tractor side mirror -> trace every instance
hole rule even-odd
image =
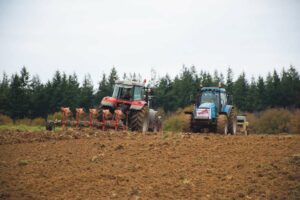
[[[233,96],[232,95],[228,95],[227,97],[228,103],[229,105],[233,105]]]

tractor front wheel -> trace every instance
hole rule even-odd
[[[219,115],[217,119],[217,133],[227,135],[228,133],[228,119],[226,115]]]

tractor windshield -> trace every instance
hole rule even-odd
[[[114,90],[112,97],[119,99],[126,100],[143,100],[144,98],[144,88],[142,87],[137,86],[121,85],[115,85]]]
[[[143,100],[144,98],[144,88],[142,87],[135,86],[134,89],[134,100]]]
[[[204,91],[200,97],[199,105],[198,106],[202,104],[203,103],[214,103],[217,107],[219,98],[219,93],[214,91]]]
[[[120,85],[115,85],[114,90],[112,97],[119,99],[127,100],[131,100],[132,96],[132,92],[133,88],[132,86]]]

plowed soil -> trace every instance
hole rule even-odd
[[[276,135],[224,136],[211,134],[193,135],[165,133],[150,134],[119,132],[103,132],[96,130],[79,131],[51,132],[32,133],[16,132],[0,132],[0,199],[300,199],[300,135]]]

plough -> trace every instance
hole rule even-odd
[[[61,120],[56,119],[47,121],[46,128],[48,130],[54,130],[56,126],[61,126],[64,130],[68,127],[82,128],[83,127],[93,127],[100,128],[104,131],[108,128],[112,128],[116,130],[128,130],[128,126],[121,122],[127,117],[123,114],[121,110],[115,110],[114,114],[111,114],[109,110],[103,110],[101,118],[103,120],[98,120],[99,115],[96,109],[94,108],[89,109],[89,113],[86,113],[83,108],[76,108],[75,110],[76,112],[75,119],[73,119],[73,114],[70,109],[69,107],[61,107]],[[88,115],[88,120],[87,118]]]

